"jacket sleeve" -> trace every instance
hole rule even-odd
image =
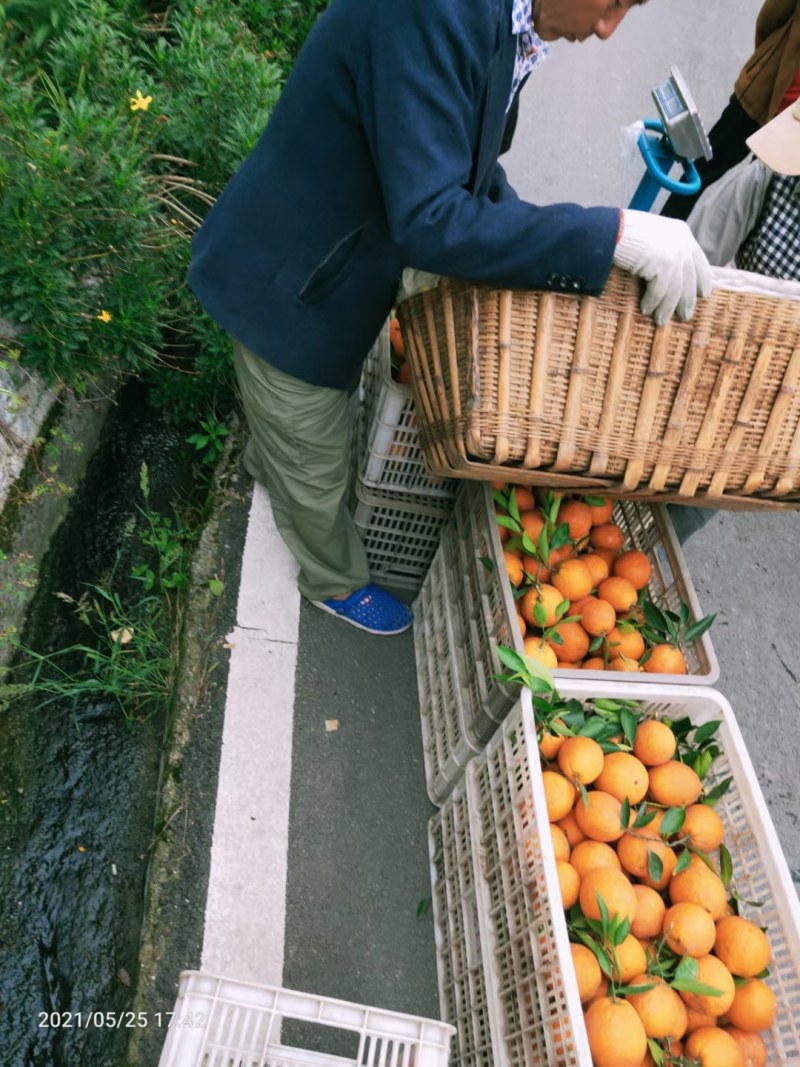
[[[724,266],[730,263],[758,220],[768,191],[772,173],[758,160],[749,160],[730,170],[707,189],[699,199],[688,218],[687,223],[712,266]]]
[[[489,0],[407,0],[403,3],[374,5],[366,50],[357,69],[357,93],[361,116],[383,192],[390,234],[407,264],[427,271],[512,287],[554,288],[558,285],[595,293],[601,290],[610,271],[620,215],[617,208],[583,208],[573,204],[537,206],[508,194],[506,178],[495,171],[495,199],[470,193],[477,130],[493,61],[499,52],[500,34],[510,34],[510,27],[499,26],[499,14],[506,6]]]

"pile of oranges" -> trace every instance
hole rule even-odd
[[[496,516],[506,572],[515,592],[518,624],[526,654],[549,667],[669,674],[687,674],[687,664],[679,644],[650,638],[642,611],[653,569],[647,554],[635,548],[625,548],[625,532],[612,520],[614,501],[593,497],[583,498],[526,487],[495,483]]]
[[[389,321],[389,334],[391,357],[391,368],[392,378],[400,384],[410,384],[411,378],[410,367],[405,354],[404,345],[399,320],[393,314]]]
[[[574,966],[594,1067],[635,1067],[696,1064],[705,1067],[764,1067],[767,1051],[760,1033],[776,1020],[776,997],[764,980],[772,951],[762,927],[738,914],[737,896],[730,888],[730,854],[723,843],[724,829],[698,774],[679,758],[677,737],[668,725],[652,718],[636,721],[632,745],[602,745],[589,736],[560,732],[563,723],[538,728],[545,794],[563,904],[567,917]]]

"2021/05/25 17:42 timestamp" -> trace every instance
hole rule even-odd
[[[158,1027],[191,1027],[202,1028],[207,1025],[208,1013],[204,1011],[192,1011],[181,1013],[170,1011],[148,1013],[144,1011],[105,1011],[96,1010],[87,1012],[79,1011],[42,1011],[38,1013],[38,1028],[69,1029],[107,1028],[112,1029]]]

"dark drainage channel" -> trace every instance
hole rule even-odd
[[[164,705],[142,721],[127,723],[118,705],[106,698],[59,699],[43,707],[41,698],[28,694],[0,712],[0,1061],[4,1067],[114,1067],[124,1063],[129,1034],[125,1017],[133,1002],[144,900],[167,715]],[[92,586],[108,581],[122,598],[142,597],[142,584],[129,577],[143,549],[135,531],[141,523],[141,465],[148,464],[151,510],[169,516],[176,499],[196,509],[207,497],[185,429],[171,427],[148,405],[142,387],[133,383],[124,390],[56,540],[41,568],[40,585],[21,641],[26,647],[49,653],[88,639],[74,606],[56,595],[63,592],[75,599]]]

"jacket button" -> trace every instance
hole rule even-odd
[[[546,279],[546,285],[553,287],[558,285],[560,279],[558,273],[550,273]]]

